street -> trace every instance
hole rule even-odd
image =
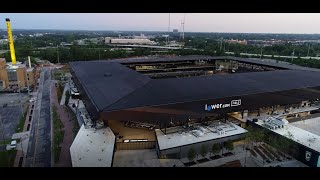
[[[50,90],[51,72],[49,68],[44,67],[41,72],[38,92],[37,99],[35,106],[33,118],[32,120],[30,136],[27,153],[26,161],[24,167],[51,167],[51,122],[50,99]]]

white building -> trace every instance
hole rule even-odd
[[[156,44],[154,43],[156,42],[152,41],[145,36],[143,35],[139,35],[141,36],[133,36],[133,38],[117,38],[109,37],[105,37],[105,44],[150,44],[148,45],[152,44]]]

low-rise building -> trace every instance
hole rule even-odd
[[[134,38],[117,38],[109,37],[105,37],[105,44],[156,44],[154,43],[156,42],[152,41],[144,36],[134,36]]]
[[[25,88],[29,86],[34,86],[35,80],[35,69],[31,67],[28,68],[26,65],[21,63],[22,62],[17,62],[17,64],[13,65],[12,65],[11,61],[10,63],[6,63],[5,59],[1,57],[0,62],[0,89],[5,90],[3,89],[13,90],[21,88]]]

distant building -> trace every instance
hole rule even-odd
[[[153,42],[148,39],[111,39],[111,44],[153,44],[151,43]]]
[[[227,40],[224,42],[232,43],[236,43],[240,44],[247,45],[247,41],[246,40],[240,41],[242,40],[238,40],[230,39],[232,40]]]
[[[178,33],[179,32],[178,29],[173,29],[173,33]]]
[[[0,39],[0,44],[4,44],[8,43],[8,39]]]
[[[147,39],[149,38],[144,35],[145,34],[140,34],[140,36],[132,36],[133,39]]]
[[[110,44],[111,43],[111,39],[113,38],[110,37],[105,37],[105,44]]]
[[[134,38],[119,38],[105,37],[105,44],[155,44],[155,42],[150,40],[143,36],[134,36]]]

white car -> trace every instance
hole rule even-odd
[[[15,149],[17,145],[17,141],[16,140],[12,140],[14,141],[11,141],[10,145],[10,149]]]
[[[33,102],[37,99],[34,97],[30,99],[29,102]]]

